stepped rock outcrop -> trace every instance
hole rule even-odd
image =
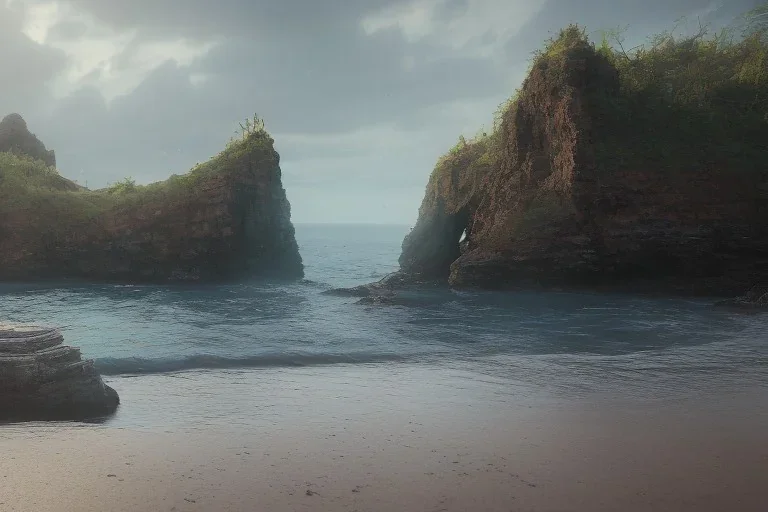
[[[59,330],[31,327],[0,325],[0,420],[59,419],[84,419],[107,416],[118,408],[119,398],[115,390],[106,385],[96,371],[92,360],[82,360],[79,349],[62,345],[63,338]]]
[[[174,176],[164,182],[139,187],[128,180],[105,190],[87,190],[28,159],[7,156],[0,160],[0,280],[8,281],[69,279],[122,282],[215,281],[254,277],[297,278],[303,277],[303,267],[290,217],[290,206],[282,185],[278,153],[274,150],[272,138],[262,129],[232,143],[216,157],[181,176]]]
[[[427,278],[445,280],[455,287],[509,288],[523,285],[586,286],[697,294],[729,295],[742,293],[768,275],[768,134],[768,112],[750,113],[766,96],[765,91],[734,77],[727,85],[715,84],[705,98],[683,102],[672,85],[629,92],[615,64],[572,27],[536,59],[516,98],[505,111],[494,135],[461,144],[441,161],[430,178],[415,227],[404,241],[400,258],[401,274],[416,280]],[[644,80],[649,73],[640,59],[625,69]],[[739,50],[747,67],[752,49],[746,45]],[[387,286],[386,281],[358,293],[363,295]],[[404,279],[402,275],[393,281],[397,287]]]

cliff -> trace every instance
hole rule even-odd
[[[214,158],[181,176],[174,175],[166,181],[144,186],[126,180],[107,189],[90,191],[60,176],[54,168],[30,156],[0,153],[0,280],[28,280],[69,278],[94,281],[138,282],[215,281],[249,277],[300,278],[304,273],[290,218],[290,206],[281,183],[279,156],[273,147],[273,140],[263,128],[251,129]]]
[[[667,34],[631,55],[604,42],[600,47],[590,42],[580,28],[571,26],[535,57],[525,82],[503,110],[493,133],[460,143],[438,163],[429,180],[416,225],[404,241],[400,258],[401,273],[415,279],[445,279],[454,287],[502,288],[530,284],[634,288],[698,294],[739,294],[768,275],[768,74],[768,39],[764,30],[726,41],[700,34],[680,41]]]
[[[0,420],[63,419],[85,419],[113,414],[119,405],[119,398],[115,390],[104,384],[90,360],[82,361],[79,349],[62,345],[63,338],[59,330],[28,327],[0,325]]]

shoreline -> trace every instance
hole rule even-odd
[[[0,509],[4,511],[77,512],[106,511],[380,511],[639,511],[761,511],[768,500],[768,450],[763,433],[768,430],[768,390],[758,382],[739,390],[660,399],[590,393],[579,399],[504,384],[503,380],[414,366],[383,365],[377,366],[225,372],[196,372],[163,376],[109,379],[126,398],[116,417],[104,424],[57,423],[0,425]]]

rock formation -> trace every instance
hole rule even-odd
[[[768,284],[760,284],[755,286],[744,295],[731,299],[720,301],[715,306],[748,311],[768,311]]]
[[[290,206],[281,182],[279,159],[271,137],[263,130],[254,130],[241,140],[234,141],[215,158],[193,169],[190,173],[147,186],[138,186],[127,180],[104,190],[85,190],[32,160],[0,154],[0,280],[70,279],[122,282],[218,281],[251,277],[301,278],[303,267],[290,218]]]
[[[19,114],[14,113],[8,115],[0,121],[0,152],[10,152],[27,155],[35,159],[43,161],[47,166],[56,167],[55,154],[53,150],[47,150],[45,146],[34,134],[30,133],[24,120]]]
[[[695,52],[697,42],[667,43],[674,59],[683,54],[678,71],[655,75],[649,67],[665,61],[640,55],[635,61],[596,49],[575,26],[569,28],[534,60],[529,76],[503,113],[494,134],[461,143],[440,161],[430,178],[415,227],[403,242],[400,266],[405,279],[441,279],[456,287],[506,288],[524,285],[588,286],[718,295],[742,293],[768,273],[768,89],[732,79],[727,85],[714,81],[700,98],[697,80],[708,79],[704,72],[689,78],[688,68],[709,66]],[[724,61],[743,70],[762,54],[747,47],[766,43],[752,42],[729,53],[745,60],[741,64],[724,55]],[[388,284],[379,283],[355,294],[377,293]],[[399,287],[404,277],[388,281]],[[650,78],[658,77],[658,83],[645,84]],[[665,84],[670,75],[677,81]],[[663,45],[653,51],[667,51]]]
[[[0,420],[61,419],[85,419],[101,417],[114,413],[119,403],[119,398],[115,390],[106,385],[96,371],[91,360],[82,360],[79,349],[62,345],[63,337],[58,330],[41,328],[0,325]]]

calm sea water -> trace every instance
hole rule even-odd
[[[396,269],[400,245],[407,226],[297,225],[297,236],[306,268],[306,280],[293,284],[244,283],[224,286],[0,285],[0,320],[60,326],[68,343],[81,347],[86,357],[95,359],[101,372],[113,378],[132,376],[148,379],[175,372],[203,370],[221,377],[244,368],[322,367],[325,375],[335,367],[419,365],[462,372],[463,377],[513,382],[525,387],[553,389],[564,394],[620,388],[633,393],[647,394],[729,387],[768,385],[768,315],[744,315],[711,308],[711,301],[584,293],[526,292],[503,293],[435,291],[414,294],[408,304],[396,306],[362,306],[353,299],[323,295],[327,289],[371,282]]]

